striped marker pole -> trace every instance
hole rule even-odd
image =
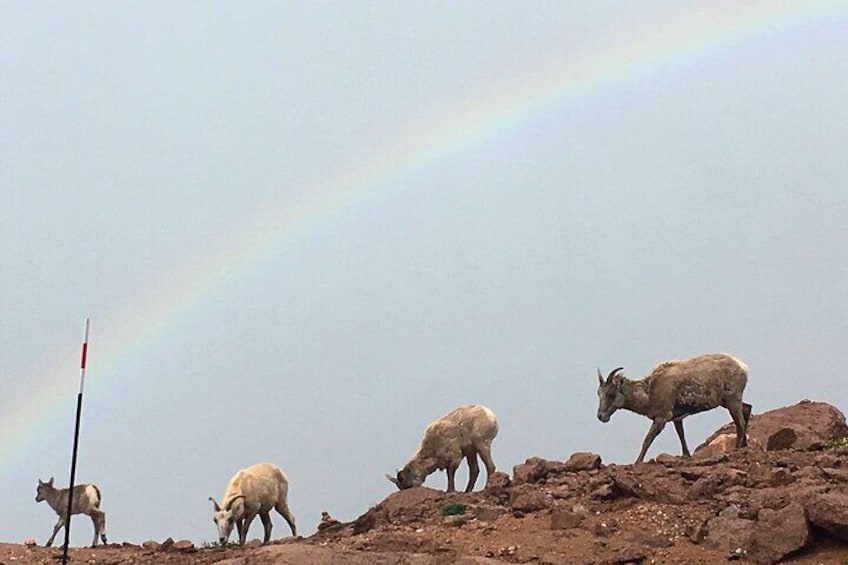
[[[71,522],[71,515],[73,500],[73,495],[77,458],[78,445],[80,426],[84,383],[88,345],[90,321],[87,317],[85,323],[84,338],[81,351],[80,374],[80,386],[77,398],[75,427],[72,454],[72,459],[70,472],[69,491],[70,495],[68,499],[67,517],[65,527],[65,538],[63,548],[62,561],[63,565],[67,565]]]

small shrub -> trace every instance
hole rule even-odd
[[[210,541],[205,541],[200,545],[201,549],[212,549],[225,548],[232,545],[236,545],[236,542],[228,541],[225,545],[221,545],[218,541],[208,542]]]
[[[466,505],[459,503],[452,503],[454,504],[449,504],[443,507],[440,512],[442,516],[464,515],[466,513],[467,509]]]
[[[848,437],[839,438],[830,440],[824,443],[824,449],[830,449],[843,448],[848,447]]]

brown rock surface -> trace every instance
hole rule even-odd
[[[748,439],[769,450],[779,450],[791,448],[807,448],[829,440],[848,437],[848,427],[844,414],[832,405],[822,402],[803,400],[797,404],[757,414],[751,416],[748,427]],[[735,428],[732,423],[728,423],[709,437],[696,451],[704,449],[720,436],[729,434],[735,437]]]

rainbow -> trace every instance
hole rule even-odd
[[[399,178],[515,132],[529,121],[570,104],[575,105],[601,91],[625,87],[630,83],[657,70],[671,68],[729,45],[742,44],[763,38],[781,40],[801,25],[825,23],[835,18],[848,16],[848,4],[839,1],[799,2],[786,3],[736,3],[722,8],[712,3],[701,3],[688,11],[675,14],[661,26],[573,57],[564,62],[553,59],[529,78],[462,100],[438,122],[411,125],[405,134],[376,149],[351,167],[349,163],[306,184],[300,200],[265,203],[246,232],[235,236],[221,247],[179,273],[168,272],[168,283],[134,302],[138,307],[101,315],[114,322],[100,332],[98,315],[92,318],[91,383],[100,387],[122,362],[142,353],[171,329],[175,322],[229,280],[261,267],[269,258],[348,213],[351,208],[370,205],[395,189]],[[57,427],[59,417],[71,419],[72,401],[77,384],[73,368],[78,366],[79,344],[69,344],[66,350],[52,353],[46,362],[28,371],[35,393],[26,398],[0,398],[0,477],[17,463],[32,439]],[[110,335],[110,344],[98,347],[98,335]]]

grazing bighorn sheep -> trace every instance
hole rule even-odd
[[[91,548],[97,546],[99,537],[103,543],[107,543],[105,528],[105,513],[100,510],[101,496],[99,488],[92,484],[74,485],[71,508],[71,514],[87,514],[91,519],[94,526],[94,536]],[[69,489],[56,489],[53,485],[55,478],[51,477],[46,483],[38,479],[36,502],[47,501],[50,507],[59,515],[59,519],[55,525],[52,534],[46,544],[46,548],[51,546],[58,531],[63,527],[67,528],[68,516]]]
[[[428,475],[439,469],[447,469],[447,492],[455,492],[455,474],[464,456],[467,460],[469,468],[469,478],[465,492],[471,492],[479,475],[478,454],[483,461],[487,471],[487,481],[495,473],[496,468],[491,456],[491,444],[498,431],[498,424],[495,414],[487,407],[480,405],[465,405],[454,410],[442,418],[428,425],[423,438],[417,451],[402,469],[397,472],[397,477],[385,476],[401,490],[422,485]]]
[[[236,523],[239,537],[239,545],[244,545],[250,525],[258,513],[264,527],[264,535],[263,544],[267,544],[270,540],[272,525],[270,514],[271,509],[275,509],[288,523],[293,536],[297,536],[295,520],[287,505],[288,479],[281,469],[271,463],[260,463],[239,471],[230,479],[220,506],[211,496],[215,511],[213,521],[217,524],[220,544],[225,546]]]
[[[747,367],[742,361],[728,354],[719,353],[702,355],[683,361],[667,361],[659,364],[645,377],[640,380],[630,380],[618,373],[624,369],[620,367],[610,372],[606,380],[598,369],[599,386],[598,391],[599,403],[597,418],[606,423],[617,409],[627,409],[650,418],[653,422],[644,440],[636,462],[642,462],[649,447],[668,421],[673,422],[682,447],[683,456],[691,456],[684,437],[683,419],[687,416],[722,406],[728,410],[736,427],[737,438],[736,443],[737,448],[745,447],[747,443],[746,432],[751,406],[742,402],[742,395],[747,382]]]

